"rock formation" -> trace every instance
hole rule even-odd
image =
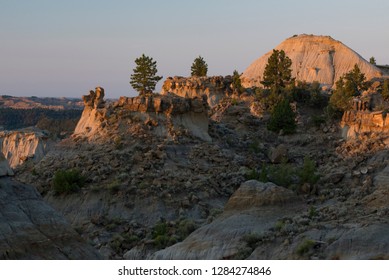
[[[8,161],[11,167],[14,168],[23,163],[28,159],[32,160],[36,162],[43,158],[49,149],[50,145],[50,141],[48,139],[48,135],[43,131],[36,129],[22,129],[24,130],[12,131],[4,131],[0,132],[0,148],[2,153]]]
[[[73,135],[74,137],[81,136],[92,138],[109,133],[116,128],[122,130],[133,125],[142,125],[148,128],[155,136],[164,137],[173,137],[177,131],[183,129],[191,135],[206,141],[211,141],[208,131],[208,118],[206,101],[202,98],[197,97],[191,98],[184,98],[173,95],[162,95],[156,94],[142,95],[135,97],[122,97],[115,103],[111,106],[105,106],[104,98],[104,90],[98,86],[95,91],[91,91],[89,95],[83,97],[85,108]]]
[[[346,111],[343,115],[341,123],[342,131],[342,135],[344,139],[354,138],[363,133],[389,133],[389,121],[385,112],[381,111],[370,112],[368,111]]]
[[[301,81],[311,82],[316,81],[320,82],[324,86],[333,86],[338,79],[343,75],[353,69],[354,65],[357,64],[368,80],[373,78],[382,76],[381,70],[368,62],[351,49],[339,41],[335,40],[329,36],[319,36],[302,34],[304,35],[294,36],[285,40],[274,49],[280,50],[284,50],[286,54],[292,61],[292,76]],[[243,73],[241,77],[243,86],[247,87],[256,86],[261,86],[260,82],[263,78],[264,70],[272,51],[270,51],[252,63]]]
[[[285,215],[290,211],[295,211],[302,208],[301,202],[292,191],[276,185],[272,183],[264,183],[253,180],[250,180],[242,184],[238,190],[234,193],[225,206],[225,211],[221,216],[211,223],[202,227],[195,231],[186,239],[182,242],[155,253],[152,257],[156,259],[226,259],[233,258],[239,253],[244,237],[253,233],[259,234],[263,233],[274,225],[278,217]]]
[[[94,248],[84,242],[81,238],[70,226],[60,214],[43,201],[40,195],[33,187],[19,183],[8,178],[0,178],[0,259],[99,259],[101,258]]]
[[[370,94],[365,94],[361,97],[354,98],[352,102],[352,109],[344,112],[340,125],[342,129],[342,137],[346,139],[354,138],[361,134],[366,133],[389,133],[389,120],[387,120],[387,114],[385,110],[375,109],[382,107],[385,102],[382,98],[381,94],[373,93],[368,93]]]
[[[75,129],[74,134],[93,135],[102,126],[106,112],[104,98],[104,89],[100,87],[96,87],[95,91],[91,90],[89,94],[82,96],[84,103],[84,109],[81,117]]]
[[[208,103],[211,108],[218,104],[220,100],[227,96],[231,95],[233,91],[231,87],[232,80],[231,76],[221,77],[223,76],[205,77],[187,77],[168,77],[162,87],[161,94],[166,95],[164,94],[172,93],[179,96],[187,98],[201,97],[204,95],[206,95],[208,99]]]
[[[9,165],[9,164],[7,160],[1,152],[0,155],[0,177],[5,176],[12,176],[15,174]]]

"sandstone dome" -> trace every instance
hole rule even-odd
[[[280,50],[284,50],[286,54],[292,61],[292,76],[301,81],[311,82],[316,81],[320,82],[322,85],[332,87],[341,76],[353,69],[354,65],[357,64],[368,80],[373,78],[382,76],[381,70],[364,59],[357,53],[339,41],[335,40],[329,36],[303,35],[296,35],[287,39],[277,46],[275,49]],[[243,86],[247,87],[256,86],[261,86],[260,81],[262,80],[265,67],[269,58],[273,51],[270,51],[256,60],[244,71],[241,77]]]

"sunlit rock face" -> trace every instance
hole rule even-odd
[[[14,168],[22,164],[27,160],[32,160],[36,162],[42,159],[49,149],[50,145],[50,142],[46,133],[37,129],[22,129],[24,130],[12,131],[4,131],[0,132],[0,149],[2,153],[8,161],[10,166]]]
[[[222,77],[224,76],[200,77],[170,77],[166,79],[162,87],[161,94],[165,95],[171,93],[186,98],[190,98],[206,96],[210,107],[213,107],[219,103],[223,98],[232,94],[233,92],[231,85],[232,83],[232,77],[230,76]]]
[[[124,137],[130,137],[128,131],[140,126],[147,128],[147,132],[154,136],[161,137],[174,138],[177,133],[184,133],[201,139],[205,141],[212,141],[208,133],[208,107],[206,99],[201,97],[185,98],[170,94],[163,95],[157,94],[150,94],[140,95],[136,97],[122,97],[116,102],[112,104],[106,105],[104,99],[104,91],[101,87],[97,87],[95,91],[90,91],[90,94],[83,96],[85,107],[80,120],[77,125],[74,132],[73,137],[85,137],[91,140],[98,138],[108,138],[120,135]]]
[[[309,82],[317,81],[324,86],[332,87],[341,76],[353,69],[354,65],[357,64],[368,80],[372,78],[382,76],[381,70],[364,59],[357,53],[339,41],[335,40],[329,36],[303,35],[296,35],[287,39],[274,48],[280,50],[284,50],[286,54],[292,61],[292,75],[297,80]],[[241,77],[243,86],[248,87],[261,85],[266,64],[273,51],[270,51],[256,60],[244,71]]]

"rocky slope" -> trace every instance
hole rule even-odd
[[[351,49],[339,41],[333,39],[329,36],[319,36],[302,34],[304,35],[294,36],[285,40],[274,49],[284,50],[286,54],[292,61],[292,76],[301,81],[311,82],[316,81],[320,82],[322,85],[332,87],[341,76],[353,69],[354,65],[357,64],[368,80],[373,78],[382,76],[381,70],[368,62]],[[245,87],[257,86],[261,86],[260,82],[263,78],[264,69],[272,52],[272,50],[253,62],[243,73],[241,77],[242,83]]]
[[[0,151],[5,157],[8,161],[11,167],[14,168],[24,163],[25,161],[30,160],[37,162],[41,160],[50,148],[50,141],[47,133],[38,129],[34,128],[31,128],[14,131],[0,131]]]
[[[86,104],[85,113],[75,134],[62,142],[38,163],[27,162],[17,171],[16,179],[35,185],[47,202],[63,215],[105,259],[182,259],[216,258],[235,259],[359,259],[387,258],[388,241],[386,233],[389,222],[387,215],[388,152],[384,143],[385,131],[379,137],[373,133],[360,133],[349,139],[342,138],[339,123],[315,122],[314,116],[321,116],[322,110],[303,103],[296,103],[298,125],[296,135],[277,134],[266,130],[268,114],[257,114],[253,99],[227,96],[209,111],[203,99],[187,99],[169,95],[149,95],[122,99],[111,105],[105,104],[97,90],[83,98]],[[85,186],[75,193],[56,195],[51,185],[56,171],[78,169],[86,181]],[[182,120],[186,114],[197,116],[200,123],[208,111],[207,126],[199,129],[206,133],[212,141],[195,135],[193,127],[186,125]],[[321,180],[313,182],[301,180],[308,176],[319,174]],[[305,166],[307,156],[312,160],[315,171]],[[368,108],[359,102],[356,107],[360,112]],[[258,179],[272,182],[262,183]]]
[[[34,187],[22,184],[7,177],[10,172],[10,168],[6,160],[0,158],[0,259],[101,259],[96,250],[85,242],[71,227],[65,220],[62,215],[59,214],[45,202]]]

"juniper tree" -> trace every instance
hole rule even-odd
[[[269,57],[267,65],[266,64],[263,77],[263,81],[261,81],[265,88],[271,89],[273,93],[280,94],[285,87],[292,81],[291,70],[292,61],[285,53],[283,50],[275,50],[274,48],[272,55]]]
[[[162,76],[157,76],[157,67],[156,62],[150,57],[143,55],[135,60],[136,66],[133,70],[133,73],[130,78],[130,83],[133,88],[141,94],[150,93],[154,90],[156,85],[161,78],[162,80]]]
[[[195,59],[191,67],[191,76],[199,76],[199,77],[208,75],[207,74],[208,68],[208,66],[204,59],[200,55],[199,57]]]
[[[339,79],[335,84],[336,88],[330,98],[330,105],[335,109],[342,112],[350,109],[351,105],[351,101],[353,97],[361,95],[362,91],[368,89],[369,84],[366,80],[365,75],[361,71],[357,64],[355,64],[353,69],[339,78]]]
[[[374,57],[375,56],[372,56],[369,61],[371,64],[376,65],[376,61]]]
[[[244,90],[243,86],[241,85],[241,81],[240,76],[237,70],[234,70],[232,77],[232,85],[235,91],[236,90],[238,93],[242,93]]]

